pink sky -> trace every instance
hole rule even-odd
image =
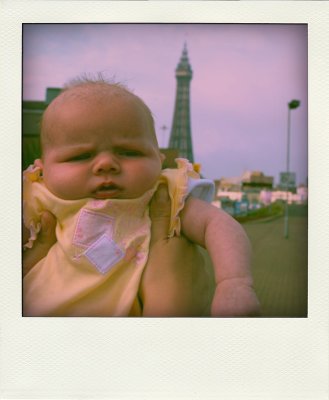
[[[291,170],[297,174],[297,183],[305,183],[307,176],[307,24],[279,24],[25,24],[23,30],[23,96],[25,100],[44,100],[46,87],[61,87],[66,81],[83,73],[101,72],[124,83],[145,101],[154,113],[156,128],[160,145],[167,145],[173,114],[176,87],[175,72],[185,41],[187,42],[189,58],[193,71],[193,78],[191,82],[191,122],[195,161],[202,163],[202,171],[205,176],[214,179],[224,177],[240,176],[246,170],[260,170],[278,180],[280,172],[286,169],[287,116],[288,110],[287,103],[293,99],[299,99],[302,105],[291,114]],[[170,128],[165,132],[160,129],[164,124]]]

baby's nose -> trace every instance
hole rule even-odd
[[[119,173],[120,171],[120,165],[118,161],[115,156],[110,153],[106,152],[105,152],[98,154],[98,155],[95,160],[93,167],[93,171],[95,174],[112,173]]]

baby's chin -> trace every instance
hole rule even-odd
[[[122,187],[116,186],[115,185],[103,186],[93,191],[85,193],[75,193],[77,194],[59,192],[53,191],[49,189],[55,196],[63,200],[72,201],[88,199],[102,200],[119,199],[136,199],[144,197],[147,192],[154,193],[157,186],[157,181],[153,184],[143,188],[143,191],[139,190],[127,190]]]
[[[144,194],[127,193],[122,192],[114,190],[101,190],[103,191],[98,191],[93,193],[88,196],[85,197],[87,198],[91,198],[97,200],[125,200],[141,198]]]
[[[140,199],[146,196],[147,198],[149,194],[150,195],[153,195],[156,190],[157,186],[157,184],[156,183],[142,191],[123,191],[119,194],[118,195],[117,199],[125,199],[129,200],[136,199]]]

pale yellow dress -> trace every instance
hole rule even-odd
[[[45,210],[52,212],[57,220],[56,232],[57,240],[48,253],[23,279],[23,316],[141,316],[142,306],[138,298],[138,293],[141,276],[147,261],[150,237],[150,220],[148,210],[148,205],[159,183],[167,182],[171,199],[171,218],[168,236],[178,235],[180,231],[179,213],[182,209],[187,196],[191,194],[209,201],[213,198],[214,187],[211,181],[200,178],[186,159],[177,159],[178,169],[164,169],[158,182],[153,188],[137,199],[114,199],[98,200],[90,198],[78,200],[63,200],[53,195],[45,186],[39,168],[28,168],[23,174],[23,201],[24,223],[30,229],[31,235],[26,247],[31,247],[40,229],[40,215]]]

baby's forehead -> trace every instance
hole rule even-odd
[[[144,102],[138,97],[124,88],[113,85],[107,85],[94,83],[80,86],[72,87],[63,91],[49,106],[44,115],[43,125],[44,135],[51,141],[53,134],[59,134],[52,129],[52,127],[57,127],[59,122],[64,116],[67,121],[67,114],[72,112],[72,107],[86,107],[87,111],[90,104],[99,105],[101,110],[105,106],[118,105],[128,109],[137,111],[138,118],[143,118],[146,116],[150,128],[147,131],[152,139],[155,134],[153,117],[151,112]]]
[[[128,109],[137,109],[148,116],[152,121],[153,119],[151,111],[141,99],[133,93],[122,87],[115,85],[96,83],[91,83],[65,89],[48,107],[50,112],[47,114],[52,114],[53,112],[60,111],[69,105],[84,106],[88,107],[91,104],[96,104],[100,106],[114,106],[119,104]]]

